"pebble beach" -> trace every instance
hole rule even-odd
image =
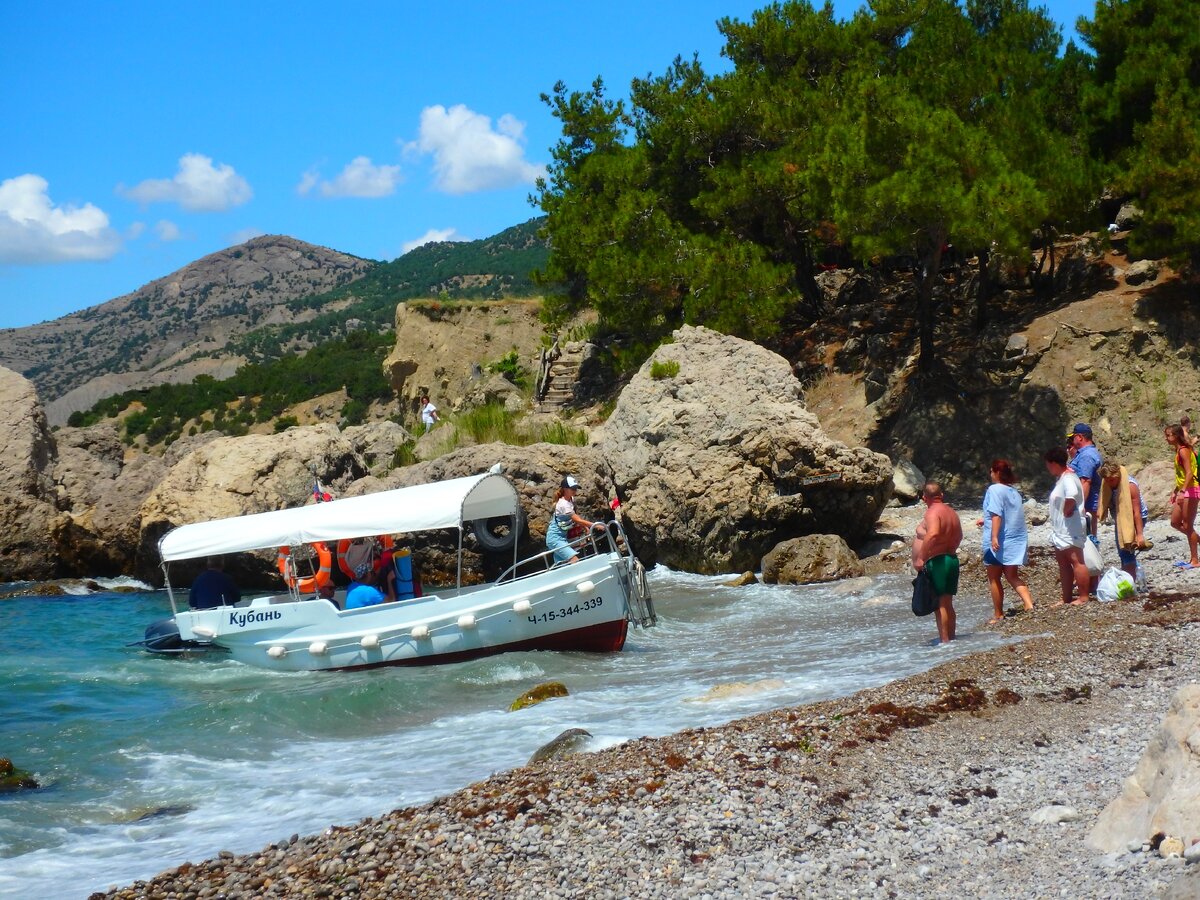
[[[1014,639],[1004,647],[944,662],[923,674],[819,704],[775,710],[714,728],[701,728],[511,770],[426,804],[307,835],[280,836],[256,853],[197,861],[92,898],[423,897],[942,897],[1188,897],[1200,895],[1200,867],[1187,856],[1163,859],[1145,843],[1105,856],[1084,846],[1090,827],[1136,764],[1178,687],[1199,679],[1200,573],[1172,569],[1182,541],[1158,521],[1148,529],[1156,548],[1143,557],[1152,590],[1133,601],[1055,608],[1058,580],[1041,531],[1032,529],[1029,577],[1037,608],[992,626]],[[968,528],[963,547],[963,596],[986,597],[975,531]],[[912,510],[889,510],[880,530],[911,534]],[[907,547],[872,562],[877,567],[901,567]]]

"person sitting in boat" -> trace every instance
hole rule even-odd
[[[222,556],[210,556],[207,560],[207,568],[194,581],[190,588],[189,605],[192,609],[209,609],[225,605],[233,606],[241,600],[240,590],[231,577],[224,572],[224,560]]]
[[[386,548],[373,565],[378,587],[385,593],[385,602],[393,602],[397,599],[396,586],[396,573],[394,567],[394,554],[392,550]]]
[[[579,558],[575,549],[570,543],[569,533],[573,524],[579,525],[586,529],[594,528],[597,523],[589,521],[576,514],[574,500],[579,484],[573,476],[567,475],[562,481],[555,498],[555,503],[546,532],[546,548],[554,552],[555,563],[575,563]]]
[[[346,593],[345,610],[352,610],[380,604],[387,601],[387,596],[379,586],[383,579],[384,573],[373,568],[371,562],[363,562],[355,571],[356,579],[350,583]]]
[[[326,600],[335,606],[335,608],[339,608],[335,597],[336,591],[335,585],[331,580],[322,584],[318,588],[317,595],[318,599]]]

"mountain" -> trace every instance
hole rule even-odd
[[[72,412],[87,410],[106,397],[169,383],[188,383],[201,374],[225,380],[247,362],[262,362],[301,352],[360,328],[377,331],[392,327],[397,302],[414,298],[480,299],[537,295],[530,273],[545,264],[549,247],[537,234],[543,220],[535,219],[483,240],[426,244],[389,263],[377,263],[282,236],[260,237],[197,261],[130,294],[50,322],[24,328],[0,330],[0,365],[16,370],[35,383],[52,424],[64,424]]]
[[[100,398],[132,388],[161,383],[187,381],[200,374],[230,375],[240,361],[210,356],[195,358],[198,351],[225,347],[231,339],[254,328],[293,315],[284,305],[289,300],[346,284],[367,274],[377,263],[283,236],[264,236],[204,257],[131,293],[58,319],[25,328],[0,330],[0,364],[23,374],[35,384],[52,422],[62,422],[73,410],[87,408]]]
[[[418,247],[389,263],[380,264],[361,279],[323,294],[291,300],[287,305],[294,315],[286,322],[257,329],[236,343],[236,350],[250,360],[265,361],[298,352],[343,334],[348,321],[376,328],[390,328],[394,322],[396,305],[403,300],[426,298],[454,300],[538,297],[541,289],[533,283],[532,272],[545,266],[550,251],[547,241],[538,235],[545,218],[535,218],[487,238],[465,242],[436,242]]]

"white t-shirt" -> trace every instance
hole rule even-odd
[[[1049,497],[1049,518],[1054,546],[1058,549],[1067,549],[1071,547],[1083,547],[1086,537],[1086,532],[1083,517],[1084,494],[1081,481],[1075,473],[1067,470],[1058,480]],[[1073,515],[1068,517],[1064,513],[1064,507],[1067,500],[1075,500],[1075,510]]]
[[[422,408],[421,415],[423,423],[427,425],[433,425],[435,422],[435,418],[437,411],[436,406],[431,401]]]

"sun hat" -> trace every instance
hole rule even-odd
[[[576,479],[571,475],[567,475],[563,479],[560,486],[564,489],[578,489],[580,485]]]

